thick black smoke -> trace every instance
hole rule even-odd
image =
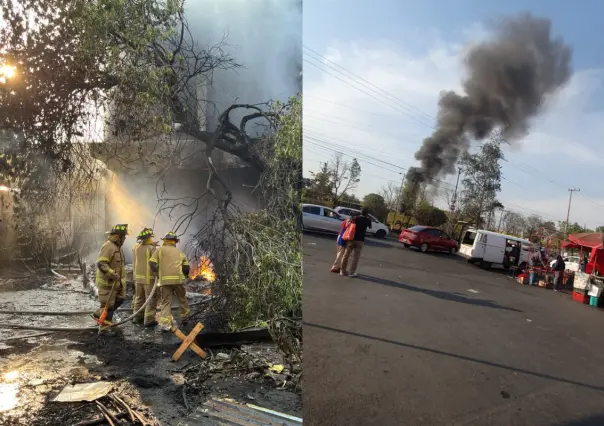
[[[468,74],[463,84],[465,95],[460,95],[452,91],[441,93],[436,131],[426,139],[414,157],[421,162],[421,167],[411,171],[411,177],[420,181],[428,181],[440,175],[453,173],[457,161],[462,152],[468,148],[470,139],[481,140],[488,136],[495,129],[499,128],[505,140],[512,141],[523,136],[528,132],[530,119],[538,114],[547,97],[567,82],[571,74],[571,48],[558,38],[552,38],[550,20],[524,13],[514,17],[507,18],[495,29],[493,38],[470,49],[465,62]]]

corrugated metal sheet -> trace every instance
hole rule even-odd
[[[244,405],[227,399],[212,398],[192,413],[188,419],[179,423],[178,426],[221,426],[225,425],[236,426],[297,426],[302,425],[302,419],[253,405],[249,404]]]

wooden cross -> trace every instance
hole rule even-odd
[[[207,356],[206,352],[193,342],[194,340],[204,327],[202,323],[198,323],[191,331],[187,336],[179,330],[176,326],[172,326],[171,330],[182,342],[180,346],[177,351],[173,354],[172,359],[174,361],[178,361],[187,348],[191,348],[196,354],[205,359]]]

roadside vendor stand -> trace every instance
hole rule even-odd
[[[540,287],[553,288],[554,276],[555,272],[550,267],[550,261],[552,245],[552,239],[549,230],[542,228],[530,236],[530,240],[532,243],[529,247],[529,263],[526,270],[528,275],[534,273],[537,277],[537,283]],[[530,265],[530,260],[534,258],[538,253],[543,261],[543,265]],[[543,252],[541,249],[541,242],[544,241]],[[566,273],[563,280],[564,284],[566,281]]]
[[[604,286],[604,233],[579,233],[577,234],[570,234],[568,237],[569,242],[580,248],[580,256],[583,260],[583,255],[586,250],[589,254],[588,260],[583,271],[577,272],[573,285],[573,300],[583,303],[588,303],[593,306],[603,306],[601,297]]]

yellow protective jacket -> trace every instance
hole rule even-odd
[[[118,246],[111,238],[102,245],[97,261],[96,282],[97,288],[108,287],[112,287],[115,281],[109,276],[116,274],[122,285],[126,285],[125,258],[122,248]]]
[[[189,273],[189,263],[184,253],[175,246],[166,244],[154,251],[148,263],[151,269],[159,278],[158,286],[175,285],[185,284]]]
[[[151,285],[154,281],[154,277],[149,264],[151,257],[156,248],[153,244],[143,243],[137,243],[133,248],[132,252],[133,254],[133,279],[136,284]]]

